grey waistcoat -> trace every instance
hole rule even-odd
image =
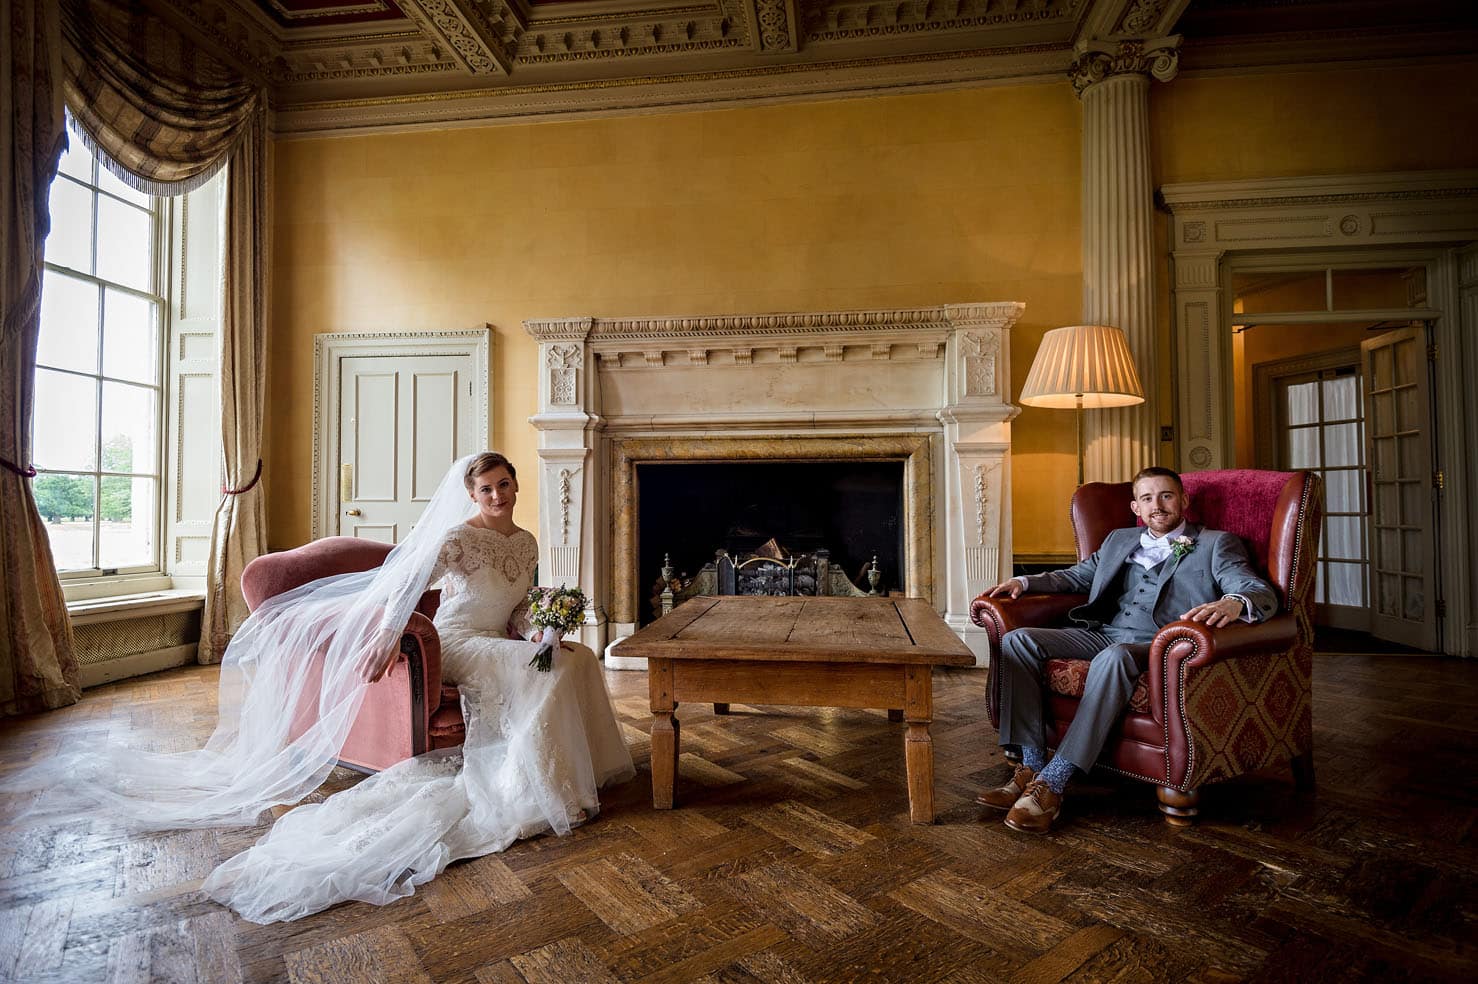
[[[1102,630],[1116,641],[1148,643],[1160,628],[1154,619],[1153,609],[1157,596],[1157,589],[1164,562],[1147,570],[1136,563],[1125,562],[1119,582],[1120,593],[1117,608]]]

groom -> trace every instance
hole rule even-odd
[[[981,793],[977,802],[1007,811],[1005,825],[1021,832],[1046,833],[1059,814],[1064,790],[1076,770],[1088,771],[1096,761],[1110,731],[1128,703],[1149,654],[1151,640],[1161,627],[1177,619],[1190,619],[1216,628],[1236,621],[1259,622],[1276,613],[1277,599],[1272,587],[1251,568],[1242,540],[1234,534],[1201,528],[1184,521],[1189,502],[1178,474],[1168,468],[1148,467],[1134,477],[1131,509],[1145,526],[1112,530],[1096,553],[1073,567],[1049,573],[1016,577],[990,588],[988,595],[1018,597],[1024,592],[1088,593],[1088,601],[1068,615],[1080,628],[1016,628],[1001,640],[1001,697],[999,743],[1020,746],[1023,760],[1007,785]],[[1044,669],[1047,659],[1090,660],[1084,692],[1077,711],[1052,760],[1048,762],[1044,721]]]

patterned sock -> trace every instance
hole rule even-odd
[[[1046,767],[1038,772],[1037,778],[1044,782],[1055,793],[1061,795],[1064,791],[1067,784],[1072,778],[1076,770],[1074,765],[1061,757],[1056,757]]]
[[[1046,754],[1043,749],[1029,746],[1021,746],[1023,762],[1035,774],[1040,774],[1047,761]]]

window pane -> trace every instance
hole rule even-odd
[[[1232,285],[1235,301],[1240,303],[1239,311],[1249,313],[1274,312],[1323,311],[1327,309],[1326,275],[1324,270],[1311,271],[1250,271],[1232,274]]]
[[[37,364],[92,373],[97,371],[97,351],[98,289],[95,285],[47,269],[43,274],[42,301]]]
[[[1332,290],[1334,309],[1339,310],[1399,308],[1411,307],[1410,273],[1419,267],[1358,270],[1333,270],[1332,275]]]
[[[1348,423],[1325,428],[1325,464],[1332,466],[1353,466],[1361,464],[1361,442],[1360,425],[1356,423]]]
[[[68,131],[67,136],[68,144],[60,159],[59,166],[59,173],[69,175],[85,182],[91,182],[93,157],[80,139]]]
[[[1359,390],[1357,376],[1348,375],[1322,381],[1322,387],[1324,406],[1324,418],[1328,420],[1351,419],[1359,416]]]
[[[55,563],[59,571],[87,569],[93,567],[93,523],[95,479],[90,476],[55,474],[37,475],[32,485],[38,508],[45,523]]]
[[[1360,533],[1361,519],[1357,517],[1328,517],[1326,521],[1327,531],[1325,545],[1325,555],[1330,558],[1359,560],[1363,558]]]
[[[91,256],[92,213],[93,193],[87,188],[65,178],[58,177],[53,182],[50,193],[50,211],[51,225],[44,249],[44,259],[48,262],[61,265],[85,273],[92,273]]]
[[[34,430],[34,463],[41,468],[92,471],[96,466],[96,383],[94,379],[55,372],[37,368],[33,424]]]
[[[1318,384],[1314,382],[1289,385],[1287,390],[1288,422],[1291,426],[1318,422]]]
[[[150,232],[151,214],[104,196],[99,198],[97,276],[138,290],[149,291],[152,287],[152,238]]]
[[[152,301],[111,289],[106,292],[104,313],[103,370],[104,375],[152,383],[157,379],[158,353],[156,306]]]
[[[1361,607],[1365,606],[1363,566],[1359,564],[1331,563],[1328,566],[1328,600],[1329,604]]]
[[[1413,621],[1422,621],[1425,617],[1424,590],[1424,583],[1421,578],[1414,577],[1402,578],[1403,592],[1402,616],[1406,619]]]
[[[118,196],[126,200],[147,208],[151,205],[151,197],[130,187],[120,180],[100,161],[98,170],[99,176],[98,186],[102,190]]]
[[[1332,471],[1325,474],[1326,499],[1327,511],[1331,513],[1364,513],[1364,508],[1362,500],[1363,486],[1363,473],[1357,469],[1346,471]]]
[[[114,476],[102,478],[100,505],[101,514],[100,535],[100,568],[123,568],[152,564],[156,556],[153,544],[157,495],[157,480],[150,478],[127,478]]]
[[[103,430],[102,471],[155,473],[157,404],[155,391],[148,388],[104,381],[103,386]]]
[[[1317,467],[1319,463],[1317,427],[1289,430],[1289,467],[1294,469]]]

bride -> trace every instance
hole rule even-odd
[[[58,782],[38,803],[48,813],[74,810],[80,801],[149,828],[250,823],[268,806],[296,802],[319,785],[330,771],[368,685],[394,669],[401,629],[426,586],[442,580],[442,601],[434,619],[442,645],[443,677],[460,685],[467,737],[460,748],[440,749],[399,763],[319,802],[289,810],[256,845],[221,864],[202,884],[203,892],[257,923],[296,919],[350,899],[382,904],[411,894],[455,860],[503,850],[516,840],[549,831],[563,835],[598,812],[597,788],[635,776],[596,657],[587,647],[560,643],[553,629],[534,642],[507,638],[504,629],[531,586],[538,553],[535,538],[512,522],[518,489],[515,469],[502,454],[487,452],[455,462],[413,531],[376,571],[325,578],[269,599],[254,612],[232,640],[221,667],[219,726],[203,750],[172,755],[114,748],[61,757],[32,771],[21,784],[37,790]],[[305,696],[316,700],[319,720],[299,737],[289,738],[289,713]],[[559,645],[550,673],[528,665],[537,651]],[[321,677],[301,654],[324,651]]]

